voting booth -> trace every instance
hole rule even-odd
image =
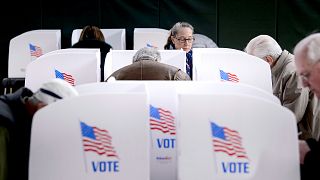
[[[110,94],[123,96],[142,92],[146,94],[145,106],[147,110],[143,118],[148,125],[147,129],[150,137],[148,147],[150,179],[157,180],[164,179],[171,180],[182,179],[186,180],[203,179],[252,179],[299,180],[299,167],[297,133],[295,117],[292,112],[281,106],[279,101],[274,95],[254,86],[241,83],[205,81],[115,81],[113,82],[100,82],[76,85],[75,87],[80,96],[100,96],[99,100],[93,101],[97,105],[90,104],[86,105],[92,114],[101,114],[104,118],[118,114],[119,109],[114,109],[113,114],[109,116],[107,112],[96,112],[96,107],[103,107],[104,110],[109,108],[104,103],[108,102],[126,112],[126,107],[122,108],[123,102],[111,98],[101,99],[101,95]],[[134,100],[126,98],[125,103],[130,103],[128,107],[135,106]],[[87,103],[78,102],[74,104],[82,105]],[[136,121],[136,116],[128,119]]]
[[[132,64],[132,59],[137,50],[110,50],[106,57],[105,66],[105,78],[109,77],[112,73],[119,69],[128,65]],[[182,50],[159,50],[161,57],[161,63],[169,64],[178,68],[185,72],[186,72],[186,60],[185,62],[186,57],[186,53]]]
[[[62,100],[47,106],[39,110],[35,115],[33,119],[31,139],[29,170],[29,180],[41,180],[45,179],[56,180],[67,180],[71,179],[84,180],[96,180],[109,179],[118,180],[129,179],[150,180],[149,148],[150,144],[150,137],[148,119],[148,109],[146,95],[145,91],[133,93],[111,93],[83,95],[73,98]]]
[[[26,67],[28,64],[44,54],[56,50],[61,49],[61,30],[33,30],[24,33],[15,37],[10,40],[9,48],[8,71],[8,78],[24,78],[25,76]]]
[[[125,29],[100,29],[104,36],[106,43],[110,44],[114,50],[125,50],[126,48],[126,33]],[[72,46],[73,45],[77,42],[78,42],[82,31],[82,29],[74,29],[72,33],[71,42]]]
[[[117,81],[115,82],[110,82],[106,83],[104,82],[100,82],[92,83],[82,84],[75,86],[75,87],[77,91],[80,95],[108,93],[133,93],[142,92],[146,91],[145,83],[141,81]]]
[[[226,48],[195,48],[193,51],[193,80],[198,81],[217,81],[239,83],[239,82],[252,85],[265,90],[266,91],[272,93],[272,86],[270,65],[261,59],[238,50]]]
[[[176,180],[177,176],[176,134],[177,108],[177,97],[175,89],[175,83],[170,81],[114,81],[116,82],[83,84],[75,87],[80,95],[110,93],[131,93],[141,91],[141,87],[145,87],[147,92],[148,98],[147,104],[149,109],[148,121],[150,125],[149,133],[151,134],[150,157],[150,175],[151,179],[156,180],[166,179],[167,180]]]
[[[177,91],[185,93],[197,93],[208,94],[206,93],[215,94],[236,94],[252,96],[254,97],[263,99],[277,104],[281,104],[279,98],[274,95],[264,90],[248,84],[240,83],[225,82],[205,81],[195,81],[191,82],[185,81],[178,81],[173,83],[175,83],[176,92]]]
[[[41,87],[42,83],[54,78],[59,78],[64,80],[68,82],[73,86],[81,84],[100,81],[100,49],[67,49],[65,50],[58,50],[42,56],[35,61],[31,62],[27,67],[25,83],[25,86],[29,88],[34,91]]]
[[[157,28],[134,28],[134,40],[133,45],[134,43],[134,49],[137,50],[144,47],[155,47],[161,50],[163,50],[168,38],[170,34],[170,31],[165,29]]]
[[[158,82],[154,81],[145,81],[149,99],[150,119],[151,147],[150,151],[151,173],[151,179],[154,180],[177,180],[177,147],[176,145],[177,141],[177,121],[178,117],[177,106],[177,101],[178,101],[174,82],[166,81],[162,81]]]
[[[219,94],[183,93],[179,92],[179,117],[178,128],[178,179],[189,180],[199,179],[204,180],[210,180],[214,179],[221,180],[227,179],[284,180],[296,180],[300,179],[299,170],[299,157],[297,131],[295,116],[292,112],[278,104],[251,96],[236,94]]]

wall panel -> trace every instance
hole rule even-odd
[[[169,30],[176,22],[183,21],[189,22],[194,28],[196,33],[204,34],[216,41],[217,36],[217,13],[216,0],[205,0],[194,2],[196,1],[188,0],[183,1],[175,0],[160,0],[160,27]]]
[[[218,41],[219,47],[226,47],[238,49],[243,50],[248,42],[254,37],[261,34],[266,34],[271,36],[275,38],[276,32],[276,8],[275,10],[276,1],[266,0],[236,0],[238,1],[230,0],[219,0],[218,12]]]
[[[294,47],[297,43],[300,40],[310,33],[315,32],[320,30],[320,0],[307,0],[309,1],[301,0],[279,0],[278,27],[278,41],[282,48],[286,49],[291,52],[293,51]]]
[[[53,2],[44,1],[42,8],[43,12],[42,24],[44,29],[62,29],[62,48],[67,48],[71,46],[71,38],[72,30],[78,28],[82,28],[87,25],[91,24],[92,25],[100,26],[99,17],[99,12],[100,8],[99,4],[100,0],[92,0],[88,1],[80,0],[70,0],[66,1],[62,0],[58,0]]]

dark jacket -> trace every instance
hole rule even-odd
[[[0,148],[0,153],[5,156],[0,158],[6,158],[6,160],[2,160],[0,166],[2,168],[8,169],[6,170],[0,170],[4,175],[8,172],[8,177],[5,179],[12,180],[18,179],[23,180],[28,179],[28,166],[29,160],[30,138],[31,131],[32,117],[28,112],[22,100],[25,97],[29,97],[33,95],[32,91],[26,88],[21,88],[12,94],[4,95],[0,96],[0,123],[1,131],[0,141],[2,142]],[[1,174],[0,178],[4,178]]]
[[[150,60],[142,60],[140,61],[135,62],[132,64],[124,67],[116,71],[109,76],[107,80],[112,76],[117,80],[190,80],[190,77],[185,73],[176,67],[169,65]]]
[[[306,140],[307,143],[310,148],[310,150],[305,156],[303,165],[301,165],[301,180],[316,180],[320,179],[319,173],[320,167],[319,169],[320,159],[320,141],[316,141],[315,139],[311,138]]]
[[[101,82],[105,81],[104,80],[104,67],[106,55],[110,50],[112,48],[111,45],[110,45],[103,41],[95,40],[83,40],[74,44],[71,48],[95,48],[100,49],[101,57],[100,69],[101,75]]]

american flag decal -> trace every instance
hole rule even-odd
[[[228,81],[235,82],[239,82],[239,79],[236,74],[231,74],[233,73],[226,72],[222,70],[220,70],[220,75],[221,81]]]
[[[104,156],[110,157],[114,157],[118,158],[118,156],[115,149],[112,145],[112,138],[107,130],[102,129],[92,126],[90,126],[84,123],[85,122],[80,122],[82,138],[84,151],[90,151],[94,152],[99,155]]]
[[[72,75],[62,72],[61,72],[57,70],[55,70],[55,74],[56,78],[59,78],[66,81],[72,85],[73,86],[75,86],[75,80]]]
[[[212,134],[213,150],[216,152],[221,152],[227,154],[228,156],[232,156],[237,158],[241,158],[248,159],[245,149],[242,146],[242,139],[240,135],[237,131],[229,129],[230,128],[225,127],[221,127],[216,124],[212,122],[210,122],[211,130]]]
[[[42,49],[38,46],[34,45],[30,43],[29,42],[29,47],[31,56],[37,57],[41,57],[39,56],[43,55]]]
[[[173,135],[177,134],[176,133],[176,131],[174,119],[175,119],[171,112],[168,110],[163,109],[161,108],[157,108],[151,105],[150,106],[150,129],[152,130],[156,130]]]
[[[155,46],[149,43],[148,44],[147,42],[146,47],[157,48],[159,48]]]

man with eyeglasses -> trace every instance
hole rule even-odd
[[[315,93],[318,98],[320,98],[320,37],[320,33],[316,33],[308,36],[299,42],[296,46],[294,50],[295,59],[295,63],[297,67],[297,71],[300,76],[304,86],[309,88]],[[319,179],[319,175],[320,153],[320,145],[319,138],[310,138],[304,141],[300,140],[299,143],[300,158],[301,170],[301,180],[312,179]],[[314,126],[315,128],[320,129],[320,125],[318,121]]]
[[[307,139],[311,137],[318,138],[320,134],[320,129],[314,128],[314,124],[319,121],[319,117],[315,115],[319,112],[316,109],[318,103],[318,99],[314,95],[309,89],[304,87],[298,77],[298,73],[296,71],[296,67],[294,61],[294,56],[286,50],[282,50],[279,44],[271,37],[267,35],[260,35],[250,40],[246,47],[245,51],[249,54],[257,57],[263,60],[269,64],[271,69],[272,76],[272,80],[273,94],[278,97],[282,105],[283,106],[288,108],[294,113],[296,117],[299,134],[299,139]]]

